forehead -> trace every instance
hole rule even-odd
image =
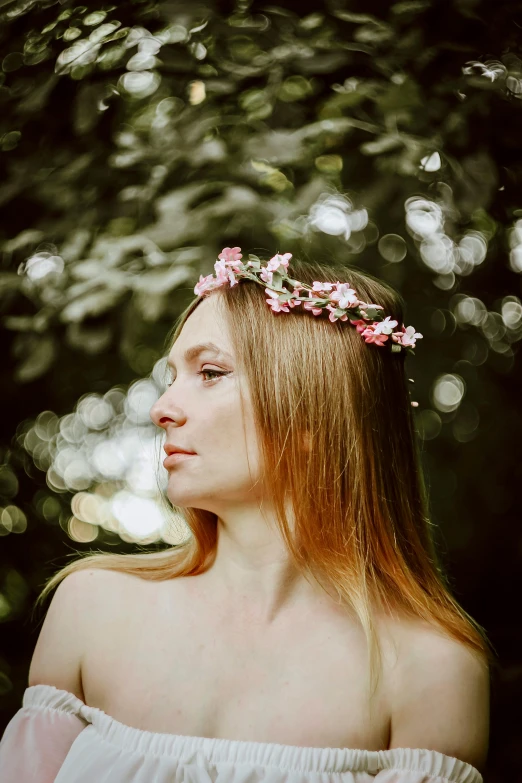
[[[185,352],[196,344],[207,343],[212,343],[221,350],[230,354],[233,353],[226,320],[219,302],[219,296],[213,295],[204,299],[186,320],[176,341],[173,345],[169,355],[174,362],[177,357],[181,357]]]

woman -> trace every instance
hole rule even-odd
[[[57,781],[64,783],[172,781],[312,781],[354,783],[481,783],[489,732],[489,667],[494,658],[483,629],[456,603],[436,555],[420,467],[404,360],[421,335],[403,325],[402,299],[388,286],[353,268],[291,261],[291,254],[275,255],[265,267],[254,255],[244,262],[238,247],[223,249],[212,275],[199,279],[196,299],[181,316],[172,336],[168,359],[173,381],[150,411],[153,422],[164,431],[169,500],[183,511],[192,535],[184,543],[161,552],[129,555],[96,554],[74,561],[49,580],[38,601],[59,583],[36,645],[22,707],[9,724],[0,745],[0,779],[5,783]]]

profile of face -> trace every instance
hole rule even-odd
[[[174,506],[204,509],[220,515],[233,506],[247,504],[262,498],[261,483],[256,484],[259,468],[259,451],[246,378],[241,379],[244,398],[245,422],[242,417],[238,367],[231,343],[229,331],[219,294],[206,297],[187,319],[169,354],[168,360],[172,383],[152,407],[150,413],[151,420],[166,433],[165,446],[172,445],[193,452],[193,456],[181,459],[168,467],[169,475],[167,494]]]

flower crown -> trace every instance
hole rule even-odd
[[[405,327],[403,323],[399,330],[394,331],[399,321],[383,318],[382,306],[361,301],[349,283],[314,282],[311,287],[289,277],[287,271],[292,253],[275,254],[264,267],[257,256],[250,254],[246,265],[242,261],[241,247],[225,247],[219,255],[214,267],[216,275],[201,276],[194,289],[194,293],[199,296],[227,284],[233,287],[243,278],[252,280],[266,286],[267,302],[274,312],[290,312],[290,308],[298,306],[303,302],[303,308],[312,312],[314,316],[320,316],[324,310],[329,310],[329,319],[332,323],[337,320],[349,321],[363,337],[366,343],[373,343],[378,346],[384,346],[391,334],[391,351],[400,351],[404,348],[413,354],[416,340],[423,337],[413,326]],[[293,290],[284,287],[286,282]],[[307,292],[306,296],[300,296],[301,292]]]

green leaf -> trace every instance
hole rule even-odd
[[[273,272],[272,282],[269,287],[277,291],[283,291],[283,276],[277,271]]]
[[[374,16],[366,14],[356,13],[351,12],[342,10],[337,10],[333,12],[333,15],[342,20],[359,24],[373,23],[380,24],[380,20],[379,20]]]
[[[0,297],[8,293],[19,289],[22,281],[21,277],[15,273],[7,272],[0,272]]]
[[[383,310],[378,309],[373,307],[368,307],[364,308],[367,313],[367,317],[370,318],[375,319],[384,320]]]
[[[420,13],[433,5],[432,0],[405,0],[402,2],[397,2],[390,8],[391,12],[397,15],[406,14],[414,15]]]
[[[22,354],[23,358],[20,364],[15,368],[14,377],[18,383],[25,383],[30,382],[40,377],[46,373],[54,362],[57,357],[57,347],[53,335],[34,335],[20,334],[21,340],[15,344],[15,354]]]
[[[250,268],[259,271],[261,268],[261,262],[256,256],[250,255],[249,256],[247,260],[252,262],[251,263]]]
[[[290,292],[286,292],[288,293],[284,293],[280,294],[278,298],[280,302],[287,302],[295,297],[294,296],[291,292]]]
[[[65,306],[60,315],[60,320],[67,323],[83,321],[85,318],[97,316],[113,308],[120,300],[124,292],[122,289],[113,288],[115,289],[107,289],[91,292],[70,302]]]
[[[152,270],[141,274],[132,279],[132,287],[138,291],[151,294],[157,294],[167,292],[185,283],[189,284],[193,275],[193,270],[188,266],[174,266],[166,268]]]
[[[3,319],[3,323],[6,328],[13,331],[18,331],[31,332],[35,330],[35,320],[33,316],[29,315],[15,315],[11,316],[7,316]]]
[[[373,141],[363,143],[359,148],[362,153],[368,155],[377,155],[397,148],[403,146],[403,141],[401,137],[395,134],[393,135],[384,135]]]

